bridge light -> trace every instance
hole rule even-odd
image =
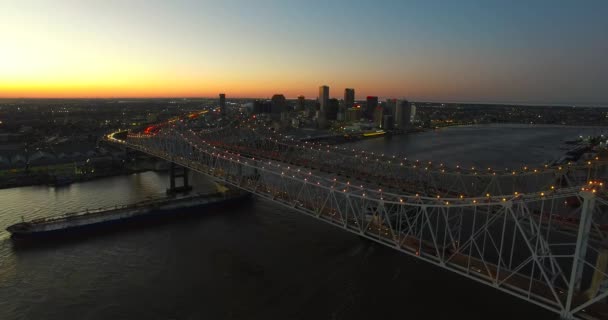
[[[542,191],[540,194],[541,197],[544,197],[545,195],[544,191],[543,193]]]
[[[488,193],[486,193],[486,197],[490,197],[490,194]]]

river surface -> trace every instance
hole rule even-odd
[[[20,220],[57,214],[62,212],[125,204],[164,196],[169,180],[165,173],[147,172],[80,183],[65,187],[25,187],[0,190],[0,319],[350,319],[558,319],[554,314],[495,290],[318,221],[262,200],[253,200],[228,209],[206,210],[184,219],[112,230],[70,240],[50,241],[34,246],[16,246],[3,228]],[[357,143],[357,147],[380,152],[397,152],[422,159],[439,159],[443,162],[482,165],[513,166],[523,162],[531,164],[558,157],[564,152],[560,147],[561,141],[600,132],[595,128],[509,126],[511,125],[450,128],[407,136],[368,140]],[[201,177],[192,177],[198,191],[212,190],[215,186]]]

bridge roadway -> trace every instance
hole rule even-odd
[[[486,170],[467,169],[459,167],[449,168],[441,164],[433,166],[432,162],[422,163],[418,161],[410,161],[392,156],[378,155],[344,147],[295,142],[281,136],[245,123],[218,130],[201,133],[190,131],[193,136],[197,136],[207,144],[219,146],[238,153],[267,158],[308,168],[319,168],[347,178],[355,177],[361,180],[373,182],[376,186],[387,186],[405,192],[419,192],[423,194],[446,196],[473,196],[489,194],[511,194],[559,188],[579,185],[608,173],[608,162],[595,158],[584,164],[570,164],[553,166],[545,165],[535,168],[524,166],[520,169],[493,170],[491,167]]]
[[[606,239],[601,222],[608,206],[602,186],[595,184],[584,187],[564,188],[543,192],[503,196],[440,198],[392,193],[363,185],[355,185],[331,174],[301,168],[276,161],[243,156],[199,140],[191,132],[173,129],[151,136],[132,135],[125,141],[116,140],[109,136],[108,140],[175,163],[205,174],[219,182],[237,187],[415,257],[513,295],[558,313],[564,318],[605,318],[608,314],[605,299],[608,295],[605,284],[608,277],[605,268],[599,268],[599,261],[607,253],[602,239]],[[563,224],[552,218],[557,215],[579,215],[578,225],[567,228],[578,232],[563,232]],[[573,198],[579,200],[581,205],[572,207],[560,204]],[[591,278],[597,279],[601,284],[589,283]]]

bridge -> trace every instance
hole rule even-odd
[[[203,174],[220,183],[244,190],[283,206],[486,285],[557,313],[564,319],[600,319],[608,317],[608,196],[601,178],[606,175],[606,163],[597,158],[580,165],[572,164],[505,169],[448,167],[440,163],[422,162],[399,156],[376,154],[350,148],[294,141],[245,119],[236,121],[225,127],[206,130],[192,129],[187,122],[175,121],[154,132],[131,133],[121,140],[110,134],[106,141],[139,151]]]

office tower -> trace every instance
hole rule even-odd
[[[411,104],[406,100],[398,100],[397,103],[395,122],[396,127],[402,130],[406,130],[409,129],[411,122]]]
[[[298,96],[296,104],[296,110],[299,111],[303,111],[305,108],[305,97],[303,96]]]
[[[337,116],[339,108],[339,100],[335,99],[329,99],[325,114],[325,118],[328,120],[337,120]]]
[[[373,118],[376,107],[378,107],[378,97],[374,96],[368,96],[366,100],[366,106],[364,111],[363,114],[364,117],[369,120],[373,120]]]
[[[393,122],[393,116],[389,114],[383,116],[383,123],[382,128],[385,130],[392,130],[393,128],[394,123]]]
[[[362,117],[361,110],[360,108],[351,108],[346,110],[344,118],[345,118],[345,121],[350,122],[356,122],[360,121],[361,117]]]
[[[224,93],[220,93],[219,96],[219,100],[220,114],[223,116],[227,115],[226,114],[226,106],[225,95]]]
[[[286,111],[287,111],[287,105],[285,96],[282,94],[276,94],[272,96],[271,101],[271,113],[280,113]]]
[[[329,87],[325,85],[320,87],[319,88],[319,96],[318,98],[320,106],[320,110],[322,114],[326,112],[327,104],[328,106],[329,96]]]
[[[346,88],[344,94],[344,103],[345,109],[349,109],[354,107],[355,97],[355,90],[352,88]]]
[[[414,123],[416,114],[416,106],[412,104],[411,106],[410,123]]]
[[[387,99],[384,104],[385,110],[385,115],[391,115],[393,118],[394,120],[395,116],[395,113],[397,101],[396,99]]]
[[[374,124],[378,127],[382,127],[383,122],[384,108],[381,106],[377,106],[374,111],[373,118]]]

